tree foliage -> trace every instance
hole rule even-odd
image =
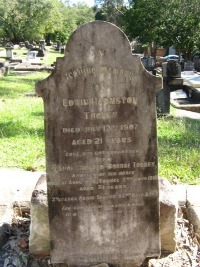
[[[63,42],[67,40],[72,31],[82,24],[94,19],[94,13],[92,9],[85,5],[71,6],[65,5],[62,1],[58,0],[0,0],[0,32],[1,36],[15,43],[21,41],[30,40],[28,41],[34,40],[38,41],[39,39],[44,38],[55,40],[58,39]]]
[[[138,38],[144,43],[146,43],[154,41],[159,41],[160,37],[159,33],[160,29],[160,20],[163,7],[163,5],[162,1],[158,0],[136,0],[131,7],[126,10],[126,15],[124,20],[126,31],[129,37],[132,38]]]
[[[113,23],[122,28],[123,28],[123,16],[124,16],[123,12],[123,8],[124,4],[123,0],[95,0],[95,11],[96,13],[95,18],[96,20],[100,20],[107,21]]]
[[[60,20],[59,28],[55,31],[47,35],[51,37],[49,38],[54,41],[59,40],[64,43],[65,42],[66,42],[71,34],[76,28],[85,23],[94,20],[95,15],[93,9],[84,4],[80,4],[70,6],[72,5],[64,6],[66,7],[62,10],[63,18],[61,22]]]
[[[171,42],[175,46],[177,50],[183,52],[187,59],[191,59],[192,52],[195,47],[200,47],[200,19],[199,15],[200,9],[200,0],[171,0],[168,4],[163,19],[163,24],[164,34],[167,33],[167,37],[164,44]]]
[[[131,6],[126,10],[125,14],[124,25],[126,32],[130,38],[138,38],[141,42],[145,43],[150,42],[155,42],[159,45],[168,46],[174,45],[177,50],[185,54],[188,59],[190,59],[192,51],[195,47],[199,47],[200,43],[199,37],[200,31],[200,18],[199,14],[200,8],[200,0],[136,0],[131,2]]]
[[[16,42],[24,40],[29,39],[39,38],[42,34],[44,32],[45,24],[49,19],[49,15],[52,8],[52,3],[48,0],[26,0],[28,1],[20,0],[0,0],[0,26],[2,30],[5,37],[12,41]]]

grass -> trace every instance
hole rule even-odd
[[[159,175],[167,178],[171,181],[175,180],[182,183],[195,184],[200,184],[200,155],[199,151],[200,147],[200,121],[192,119],[186,118],[175,118],[169,117],[167,118],[162,118],[158,119],[158,145],[159,167]]]
[[[0,114],[1,118],[0,125],[0,144],[1,150],[0,154],[1,162],[1,167],[14,167],[21,168],[27,170],[33,170],[44,169],[44,155],[43,114],[43,107],[41,98],[26,98],[20,97],[16,99],[8,99],[4,101],[1,101],[1,109]]]
[[[16,76],[14,74],[9,76],[2,76],[0,81],[0,167],[17,168],[28,170],[45,170],[44,134],[43,116],[43,106],[42,99],[38,97],[27,97],[25,93],[34,92],[35,82],[43,79],[50,74],[46,72],[40,72],[31,74]],[[200,121],[187,118],[165,117],[158,119],[158,146],[159,168],[159,176],[167,178],[171,181],[176,180],[181,183],[196,184],[200,184],[200,155],[199,151],[200,145]],[[53,62],[60,53],[50,51],[48,58],[49,62]]]
[[[34,92],[35,82],[36,82],[43,79],[49,75],[49,73],[45,72],[37,72],[39,73],[34,73],[27,75],[21,75],[17,76],[12,73],[8,76],[2,76],[0,81],[0,98],[4,99],[17,98],[23,96],[24,96],[25,93]]]
[[[39,80],[46,78],[49,74],[48,72],[41,72],[31,73],[27,75],[15,75],[13,71],[9,76],[1,76],[0,79],[0,151],[0,167],[17,168],[34,171],[37,170],[45,170],[44,135],[44,120],[42,99],[38,97],[27,97],[26,94],[35,92],[35,83]],[[64,56],[50,48],[50,50],[40,62],[51,64],[56,61],[56,57]],[[26,53],[29,51],[25,49],[15,49],[16,57],[26,58]],[[5,51],[1,49],[0,56],[4,56]]]
[[[20,76],[16,78],[16,76],[9,76],[3,77],[0,86],[0,148],[1,146],[0,155],[0,163],[1,167],[15,167],[27,170],[43,170],[45,165],[44,160],[44,143],[43,106],[42,99],[38,97],[26,97],[24,93],[30,92],[34,92],[35,81],[43,79],[49,75],[48,73],[39,73],[37,74],[30,74],[26,76]]]

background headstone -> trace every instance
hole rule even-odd
[[[193,58],[194,68],[198,73],[200,70],[200,55],[195,55]]]
[[[89,266],[104,262],[118,266],[140,266],[146,257],[158,256],[160,252],[159,231],[159,214],[157,164],[156,111],[155,97],[158,90],[162,88],[161,79],[151,75],[144,69],[138,56],[132,56],[129,42],[125,35],[116,27],[109,23],[96,21],[84,25],[73,33],[65,49],[65,57],[57,60],[55,71],[45,80],[37,84],[36,92],[43,97],[45,110],[46,164],[51,246],[51,263],[66,263],[70,266]]]
[[[60,50],[62,46],[61,42],[59,41],[57,41],[56,44],[56,48],[55,49],[56,51],[60,51]]]
[[[6,51],[6,58],[10,59],[11,58],[13,57],[13,49],[15,48],[11,47],[5,47]]]
[[[188,61],[184,63],[184,75],[194,75],[194,63],[192,61]]]

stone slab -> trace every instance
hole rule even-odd
[[[171,85],[183,85],[183,79],[181,78],[174,78],[170,80],[168,84]]]
[[[186,212],[188,220],[192,223],[194,227],[194,231],[198,234],[200,234],[200,199],[199,194],[200,190],[200,186],[194,185],[189,185],[187,188],[187,205]]]
[[[195,234],[196,232],[199,236],[200,234],[200,206],[190,206],[186,208],[186,212],[187,218],[192,224],[194,228]]]
[[[1,170],[0,168],[0,182],[1,186],[0,203],[0,223],[10,223],[13,214],[12,211],[12,206],[15,205],[17,206],[30,208],[31,196],[39,177],[43,173],[41,172],[30,172],[17,169],[6,169],[2,168]]]
[[[179,207],[185,207],[186,205],[187,191],[188,185],[184,184],[178,184],[176,185],[172,185],[173,190],[176,197],[178,201]]]
[[[162,86],[162,79],[149,74],[142,65],[139,56],[132,56],[130,44],[123,32],[110,23],[96,21],[82,26],[73,33],[65,49],[65,57],[57,60],[55,71],[46,79],[38,83],[36,87],[37,93],[43,97],[45,110],[46,163],[51,245],[51,262],[56,263],[66,263],[70,266],[88,266],[104,262],[120,266],[139,266],[147,257],[158,256],[160,252],[159,231],[159,215],[157,159],[156,116],[156,93]]]
[[[181,89],[179,90],[177,90],[170,93],[170,98],[173,99],[179,99],[182,98],[180,99],[187,98],[188,97],[185,92]]]
[[[198,185],[188,185],[187,188],[187,206],[193,206],[200,207],[200,185],[196,186]]]
[[[200,75],[196,74],[190,75],[184,75],[184,73],[181,74],[183,75],[181,75],[185,82],[190,85],[196,88],[199,88],[200,86]]]
[[[182,113],[184,117],[184,112],[183,114],[182,110],[185,111],[191,112],[191,116],[189,117],[194,118],[200,117],[200,104],[179,104],[176,100],[172,99],[171,101],[171,105],[177,109],[181,109],[181,115]],[[187,115],[186,116],[187,118]]]

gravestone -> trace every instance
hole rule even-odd
[[[194,70],[198,72],[200,71],[200,55],[198,54],[194,56],[193,59],[194,66]]]
[[[13,56],[13,49],[15,48],[11,47],[5,47],[6,51],[6,58],[11,59]]]
[[[170,61],[162,63],[162,74],[163,78],[180,78],[181,76],[181,67],[179,63],[173,60],[170,60]]]
[[[57,41],[56,44],[56,48],[55,49],[56,51],[60,51],[60,50],[62,46],[61,42],[59,41]]]
[[[27,58],[28,60],[31,59],[36,59],[37,53],[37,51],[29,51],[27,54]]]
[[[148,56],[145,56],[141,58],[141,61],[145,68],[146,69],[149,71],[153,71],[155,64],[153,58]]]
[[[194,75],[194,63],[192,61],[188,61],[184,63],[184,75]]]
[[[41,46],[44,50],[45,46],[45,40],[40,40],[39,42],[39,46]]]
[[[182,86],[182,79],[178,79],[181,78],[181,68],[180,64],[173,60],[170,60],[170,61],[162,63],[162,67],[163,85],[163,89],[162,89],[158,92],[156,97],[157,109],[157,115],[159,116],[168,115],[170,112],[170,92],[178,89],[174,89],[173,85]]]
[[[26,48],[29,49],[30,49],[30,45],[32,45],[28,42],[30,41],[25,41],[24,43]]]
[[[44,51],[44,50],[39,48],[36,56],[39,57],[44,57],[45,56]]]
[[[156,109],[155,99],[156,93],[162,87],[161,78],[157,78],[146,71],[142,65],[139,56],[132,56],[129,41],[122,31],[112,24],[105,22],[95,21],[82,26],[75,31],[70,38],[65,49],[65,56],[57,60],[55,71],[46,79],[36,84],[36,92],[43,97],[45,110],[46,165],[51,246],[51,263],[65,263],[69,266],[89,266],[104,262],[117,266],[140,266],[146,257],[155,257],[160,254],[157,162]]]

